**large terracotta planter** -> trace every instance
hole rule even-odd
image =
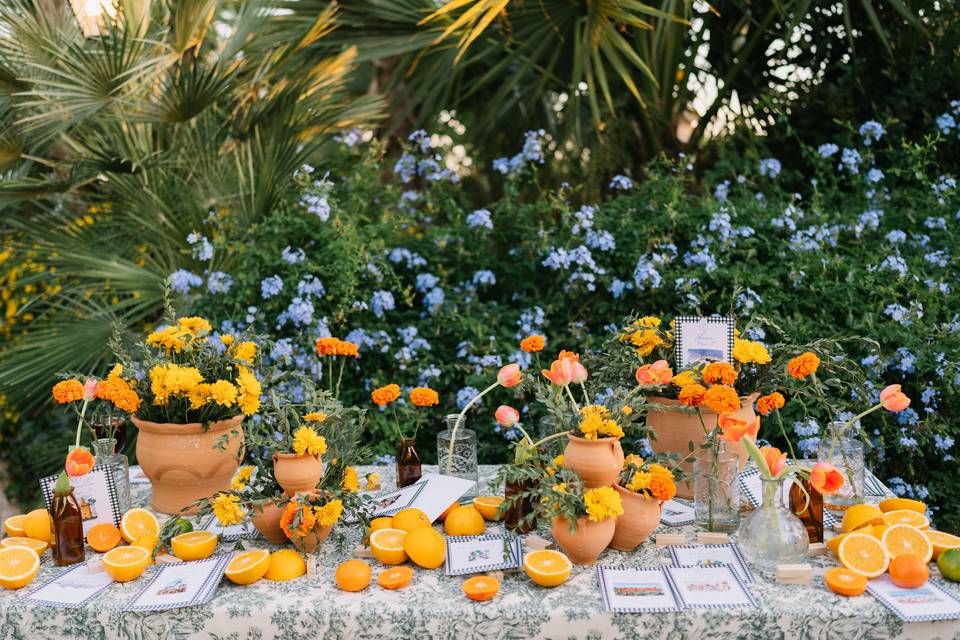
[[[197,508],[190,506],[193,501],[210,497],[219,492],[230,489],[232,479],[244,454],[244,435],[241,425],[244,416],[239,415],[227,420],[209,423],[207,430],[200,423],[184,424],[162,424],[146,421],[133,417],[132,421],[139,431],[136,448],[137,458],[146,476],[150,479],[152,487],[151,507],[158,512],[167,514],[194,513]],[[227,438],[225,447],[215,448],[225,435]]]
[[[276,545],[281,545],[289,541],[280,526],[280,519],[284,509],[272,502],[271,502],[254,509],[254,513],[251,519],[253,525],[260,534],[270,543]]]
[[[305,455],[301,456],[291,453],[273,453],[274,475],[277,482],[284,490],[284,494],[288,497],[292,497],[296,494],[302,492],[312,492],[321,478],[323,471],[323,466],[319,456]]]
[[[652,409],[647,414],[647,425],[652,429],[654,436],[650,438],[651,447],[656,454],[679,454],[680,458],[690,455],[689,443],[693,442],[695,446],[704,440],[704,425],[709,433],[717,426],[718,415],[702,406],[703,426],[695,410],[691,412]],[[751,421],[756,417],[753,406],[759,394],[754,394],[741,398],[741,408],[733,413],[740,419]],[[727,450],[739,456],[741,469],[749,456],[744,446],[739,443],[727,443]],[[692,482],[680,481],[677,485],[677,496],[689,499],[693,497]],[[649,402],[670,407],[683,407],[677,399],[657,397],[649,397]],[[684,474],[689,475],[692,471],[692,459],[682,462],[680,467]]]
[[[570,532],[568,521],[561,517],[554,517],[551,532],[558,545],[574,564],[589,565],[595,563],[598,557],[610,543],[614,535],[616,524],[616,518],[609,518],[600,522],[594,522],[585,517],[578,518],[575,534]]]
[[[327,527],[316,528],[310,531],[309,535],[302,537],[298,537],[293,540],[294,547],[302,553],[312,553],[316,551],[319,546],[329,535],[332,530],[333,526],[325,526]]]
[[[563,467],[572,470],[580,476],[586,488],[594,488],[610,486],[614,483],[622,468],[624,461],[624,454],[618,438],[604,438],[596,440],[588,440],[568,433],[568,443],[564,451]]]
[[[620,495],[624,511],[616,520],[615,532],[610,546],[615,549],[626,552],[633,551],[636,547],[647,539],[659,525],[662,511],[662,503],[655,499],[629,491],[618,485],[614,485],[614,489]]]

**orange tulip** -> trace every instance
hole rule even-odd
[[[508,388],[514,387],[518,385],[522,382],[522,374],[519,365],[515,363],[504,366],[500,369],[497,376],[498,381],[501,386]]]
[[[745,436],[755,439],[759,431],[760,423],[759,415],[751,421],[746,421],[739,418],[732,412],[721,413],[718,419],[718,425],[721,430],[721,438],[726,441],[731,443],[738,442]]]
[[[901,391],[901,385],[897,384],[893,384],[888,386],[881,391],[880,396],[880,401],[884,408],[892,412],[899,412],[908,408],[911,402],[910,398]]]
[[[814,489],[823,494],[832,494],[839,490],[844,484],[844,478],[834,465],[827,463],[817,463],[810,472],[810,482]]]
[[[787,454],[774,447],[766,446],[759,449],[772,476],[775,476],[786,467],[787,461]]]
[[[519,412],[515,409],[506,405],[501,405],[495,412],[495,418],[498,424],[506,428],[512,427],[518,423],[520,418]]]
[[[578,361],[571,361],[571,365],[573,374],[571,380],[573,383],[582,384],[588,379],[588,373],[585,367]]]
[[[75,447],[71,449],[66,458],[65,465],[65,471],[69,476],[76,477],[82,476],[89,472],[94,466],[95,460],[89,450],[84,447]]]
[[[666,360],[659,360],[651,364],[647,364],[640,367],[636,370],[635,377],[639,385],[646,386],[662,386],[668,384],[673,377],[673,373],[669,365]]]
[[[578,362],[570,358],[561,358],[553,361],[549,370],[542,370],[542,374],[554,384],[561,386],[567,386],[572,382],[575,374],[574,367]]]

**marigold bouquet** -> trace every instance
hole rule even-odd
[[[665,467],[657,463],[647,463],[641,457],[631,453],[625,459],[623,469],[617,483],[626,490],[663,502],[672,499],[676,494],[676,486],[673,473]]]
[[[623,505],[620,497],[612,487],[602,487],[591,489],[585,489],[581,479],[572,471],[558,467],[543,480],[539,487],[532,492],[538,497],[535,507],[538,517],[549,521],[555,518],[563,518],[569,523],[571,533],[576,531],[577,522],[582,516],[593,522],[601,522],[609,518],[616,518],[623,514]]]

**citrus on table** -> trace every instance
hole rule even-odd
[[[19,589],[30,583],[37,574],[40,564],[40,557],[33,549],[24,546],[13,545],[0,548],[0,586],[7,589]]]
[[[884,524],[884,515],[881,510],[875,506],[868,504],[857,504],[850,507],[845,511],[842,522],[842,528],[843,532],[851,532],[865,527],[869,525],[877,525]]]
[[[108,551],[102,558],[102,565],[107,574],[117,582],[126,582],[134,580],[142,575],[147,568],[151,560],[150,553],[140,547],[126,546],[121,546]]]
[[[873,525],[869,528],[869,532],[866,527],[863,531],[868,532],[877,539],[882,539],[884,533],[889,527],[889,525],[884,524],[882,525]]]
[[[265,549],[247,551],[236,555],[229,563],[224,574],[228,579],[236,584],[246,586],[254,583],[264,577],[270,566],[270,552]]]
[[[896,558],[901,555],[910,554],[918,557],[925,563],[930,561],[933,554],[933,545],[923,531],[913,526],[902,524],[888,526],[881,537],[882,543],[891,558]]]
[[[456,508],[460,506],[459,502],[454,502],[442,512],[438,518],[438,521],[444,522],[446,518],[449,514],[451,512]]]
[[[913,526],[919,529],[925,529],[929,528],[929,520],[925,515],[912,510],[895,510],[884,514],[884,518],[885,524],[889,525],[904,524]]]
[[[448,535],[455,536],[473,536],[482,535],[486,529],[484,518],[477,509],[471,505],[457,507],[449,514],[444,522],[444,530]]]
[[[149,510],[142,508],[135,508],[126,512],[121,519],[120,530],[123,538],[128,544],[146,535],[159,535],[160,531],[160,526],[156,517]]]
[[[939,559],[940,554],[949,549],[956,548],[960,548],[960,537],[947,533],[929,529],[923,531],[933,546],[933,560]]]
[[[291,549],[284,549],[273,552],[270,556],[270,561],[269,566],[264,576],[266,579],[274,581],[287,581],[300,577],[306,573],[306,566],[305,562],[299,553]]]
[[[838,534],[824,542],[828,548],[835,556],[839,556],[839,547],[844,538],[845,538],[855,532]],[[867,526],[856,531],[856,533],[862,533],[874,536],[879,540],[880,536],[876,534],[877,527],[868,524]]]
[[[495,521],[499,520],[497,513],[500,506],[504,501],[504,498],[499,496],[477,496],[472,502],[474,507],[486,521]]]
[[[119,529],[111,523],[99,523],[90,528],[87,534],[87,544],[95,551],[103,553],[115,548],[119,543],[121,539],[121,533]]]
[[[186,561],[201,560],[210,557],[216,549],[218,542],[218,535],[210,531],[194,531],[187,533],[181,534],[172,538],[170,542],[173,554],[180,559]]]
[[[903,554],[893,558],[890,563],[888,568],[890,579],[895,585],[905,589],[911,589],[918,588],[926,584],[929,577],[929,570],[926,561],[919,557],[913,554]]]
[[[393,518],[389,517],[379,517],[372,520],[369,528],[371,533],[381,529],[393,528]]]
[[[160,542],[159,536],[153,535],[145,535],[138,538],[131,543],[131,546],[134,546],[142,548],[148,551],[152,556]]]
[[[51,544],[54,542],[52,526],[52,519],[49,513],[46,509],[37,509],[27,513],[22,522],[24,531],[27,537],[45,541]]]
[[[431,527],[431,522],[424,512],[416,508],[406,508],[394,515],[392,521],[392,528],[399,529],[409,532],[419,528],[427,528]]]
[[[9,537],[0,541],[0,547],[17,546],[25,547],[33,549],[38,555],[42,555],[45,552],[49,545],[46,541],[33,539],[28,537],[21,537]]]
[[[947,549],[940,554],[937,560],[937,565],[941,573],[945,579],[955,582],[960,582],[960,549]]]
[[[369,585],[372,575],[372,571],[370,567],[366,562],[356,559],[352,559],[341,563],[337,568],[335,574],[335,579],[338,586],[342,591],[355,592],[361,591]]]
[[[878,577],[886,571],[889,563],[889,556],[880,541],[868,534],[854,532],[844,538],[841,542],[838,549],[838,558],[844,567],[868,578]]]
[[[910,510],[922,514],[926,514],[926,505],[920,501],[907,498],[897,497],[882,500],[878,506],[881,511],[885,513],[893,511],[904,510]]]
[[[546,587],[554,587],[560,585],[568,579],[572,571],[572,564],[568,557],[559,551],[551,550],[539,550],[526,553],[523,563],[524,570],[534,583]]]
[[[423,568],[436,569],[444,564],[446,552],[446,543],[444,537],[431,527],[425,527],[408,532],[403,541],[404,550],[412,561]]]
[[[19,515],[11,516],[4,520],[3,526],[7,536],[12,537],[27,537],[23,525],[26,516],[24,513]]]
[[[496,594],[500,587],[500,583],[497,579],[487,576],[474,576],[464,581],[462,585],[462,589],[466,596],[471,599],[477,601],[486,601],[492,599]]]
[[[826,584],[830,590],[839,595],[850,597],[861,595],[866,590],[868,583],[867,579],[863,576],[848,569],[841,567],[834,567],[826,572],[824,576]]]
[[[401,564],[407,560],[408,556],[404,549],[404,540],[408,533],[399,529],[388,528],[375,531],[370,535],[370,547],[372,555],[380,562],[387,565],[396,565]]]
[[[381,587],[392,590],[400,589],[410,584],[412,580],[414,573],[412,568],[405,566],[400,566],[382,570],[378,575],[377,582]]]

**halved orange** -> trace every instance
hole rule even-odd
[[[99,523],[90,528],[87,534],[87,544],[95,551],[103,553],[115,548],[119,543],[121,539],[121,533],[119,529],[111,523]]]
[[[105,572],[118,582],[126,582],[134,580],[139,577],[146,571],[151,559],[149,552],[139,547],[129,546],[121,546],[108,551],[102,558],[102,564]]]
[[[382,563],[388,565],[397,565],[401,564],[407,560],[408,556],[404,549],[404,540],[409,533],[400,529],[387,528],[374,531],[370,536],[370,549],[374,557]]]
[[[241,552],[233,558],[228,565],[224,574],[228,579],[236,584],[246,586],[254,583],[263,578],[269,568],[271,563],[269,550],[264,549]]]
[[[0,586],[9,589],[19,589],[30,583],[36,577],[40,564],[39,555],[31,548],[23,546],[12,545],[0,548]]]
[[[852,534],[854,532],[838,534],[824,542],[828,548],[835,556],[839,556],[839,547],[844,538]],[[877,526],[868,525],[856,531],[856,533],[862,533],[872,535],[879,540],[881,536],[876,533]]]
[[[935,561],[941,553],[949,549],[960,548],[960,537],[947,533],[934,530],[928,529],[923,531],[933,546],[933,555],[932,557]]]
[[[23,527],[26,514],[21,514],[8,517],[3,521],[3,526],[7,536],[12,537],[27,537],[24,527]]]
[[[905,509],[901,510],[890,511],[884,514],[884,520],[887,525],[905,524],[913,526],[919,529],[925,529],[929,528],[929,520],[925,515],[912,510]]]
[[[181,534],[172,538],[170,542],[173,554],[180,559],[186,561],[201,560],[210,557],[216,549],[218,542],[218,535],[210,531],[202,530]]]
[[[865,527],[868,525],[875,525],[884,524],[884,514],[875,506],[868,504],[853,505],[846,509],[842,522],[842,528],[843,532],[851,532]]]
[[[381,587],[392,590],[400,589],[410,584],[412,580],[414,573],[413,569],[407,566],[400,566],[382,570],[378,575],[377,582]]]
[[[560,585],[568,579],[572,571],[572,563],[566,555],[558,551],[552,550],[538,550],[527,553],[524,557],[523,566],[526,573],[534,583],[546,587],[554,587]]]
[[[896,558],[902,555],[912,555],[918,557],[924,564],[931,560],[933,553],[933,544],[919,528],[904,524],[895,524],[886,528],[881,539],[884,547],[891,558]]]
[[[160,526],[156,517],[149,510],[142,508],[135,508],[126,512],[121,519],[120,529],[122,536],[126,542],[131,543],[137,539],[147,535],[151,535],[158,536],[160,532]]]
[[[874,578],[880,576],[886,571],[889,564],[889,556],[881,542],[869,534],[854,532],[844,538],[839,545],[838,558],[844,567],[867,578]]]
[[[866,590],[868,583],[867,579],[863,576],[848,569],[840,567],[834,567],[826,572],[824,576],[828,588],[839,595],[850,597],[861,595]]]
[[[9,537],[0,541],[0,547],[15,546],[27,547],[33,549],[38,555],[42,555],[48,547],[48,543],[46,541],[25,537]]]
[[[444,564],[446,555],[446,541],[444,537],[430,526],[413,530],[406,535],[403,542],[404,551],[415,564],[427,569],[435,569],[440,567]]]
[[[504,502],[504,498],[499,496],[478,496],[473,499],[472,504],[485,520],[490,521],[495,521],[499,520],[497,513],[499,507]]]
[[[922,514],[926,514],[926,505],[920,501],[907,498],[896,497],[883,500],[878,505],[881,511],[885,513],[900,510],[911,510]]]
[[[496,594],[500,587],[500,583],[497,579],[487,576],[475,576],[463,581],[462,589],[465,594],[469,598],[476,601],[484,601],[492,599]]]

